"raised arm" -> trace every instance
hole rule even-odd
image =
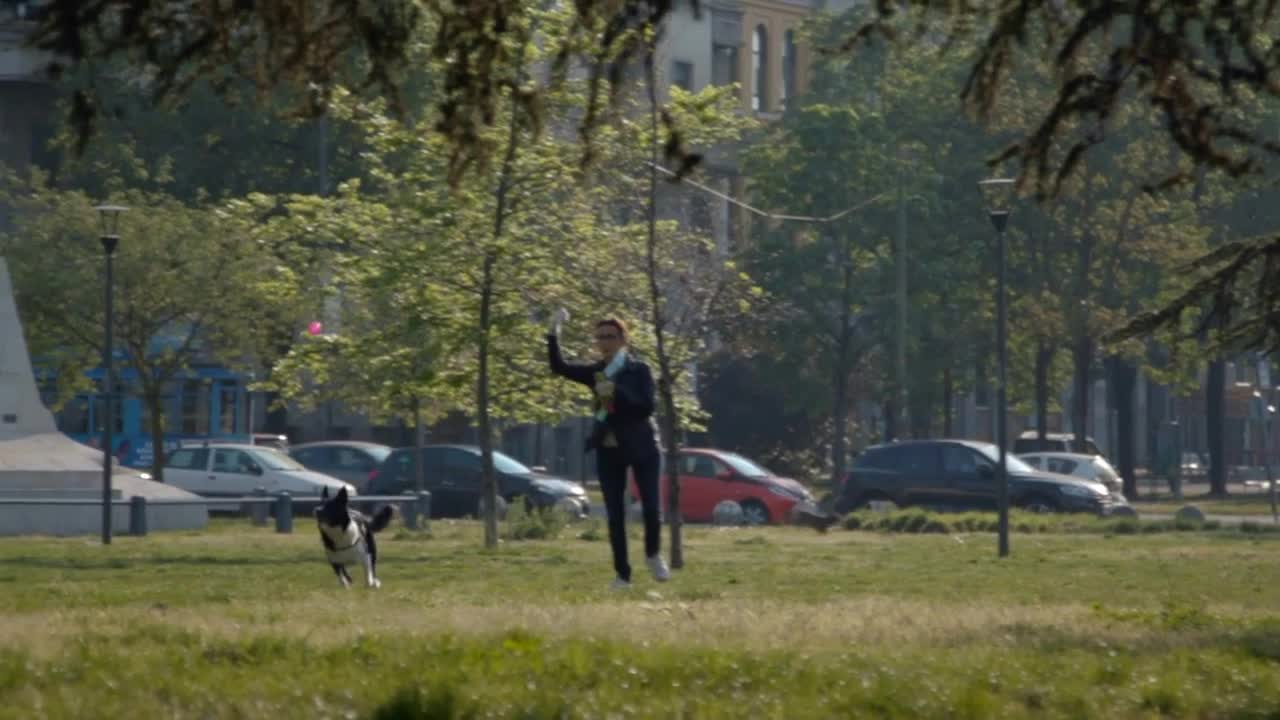
[[[565,361],[560,350],[557,334],[554,330],[547,335],[547,346],[549,363],[551,371],[557,375],[585,385],[592,388],[595,383],[595,367],[589,364],[573,363]]]

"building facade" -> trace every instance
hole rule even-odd
[[[0,0],[0,164],[12,169],[22,170],[32,166],[44,167],[51,164],[47,144],[56,131],[54,93],[46,72],[49,57],[25,46],[26,39],[35,26],[34,21],[39,11],[39,3]]]

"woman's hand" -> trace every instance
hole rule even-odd
[[[569,312],[563,307],[556,310],[552,315],[549,327],[549,332],[554,335],[559,335],[561,331],[563,324],[569,320]]]

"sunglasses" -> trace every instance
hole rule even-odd
[[[595,338],[596,341],[602,341],[617,340],[619,335],[613,334],[608,334],[606,335],[596,335]]]

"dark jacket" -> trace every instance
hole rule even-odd
[[[633,463],[644,461],[658,454],[659,449],[656,437],[656,428],[652,417],[655,407],[655,385],[648,365],[629,356],[626,363],[613,379],[614,389],[613,407],[599,430],[609,429],[613,432],[624,462]],[[591,388],[593,395],[598,373],[603,373],[607,364],[604,360],[591,363],[570,363],[563,359],[556,335],[548,335],[547,340],[550,369],[556,374]],[[603,433],[595,431],[588,443],[587,450],[595,449]]]

